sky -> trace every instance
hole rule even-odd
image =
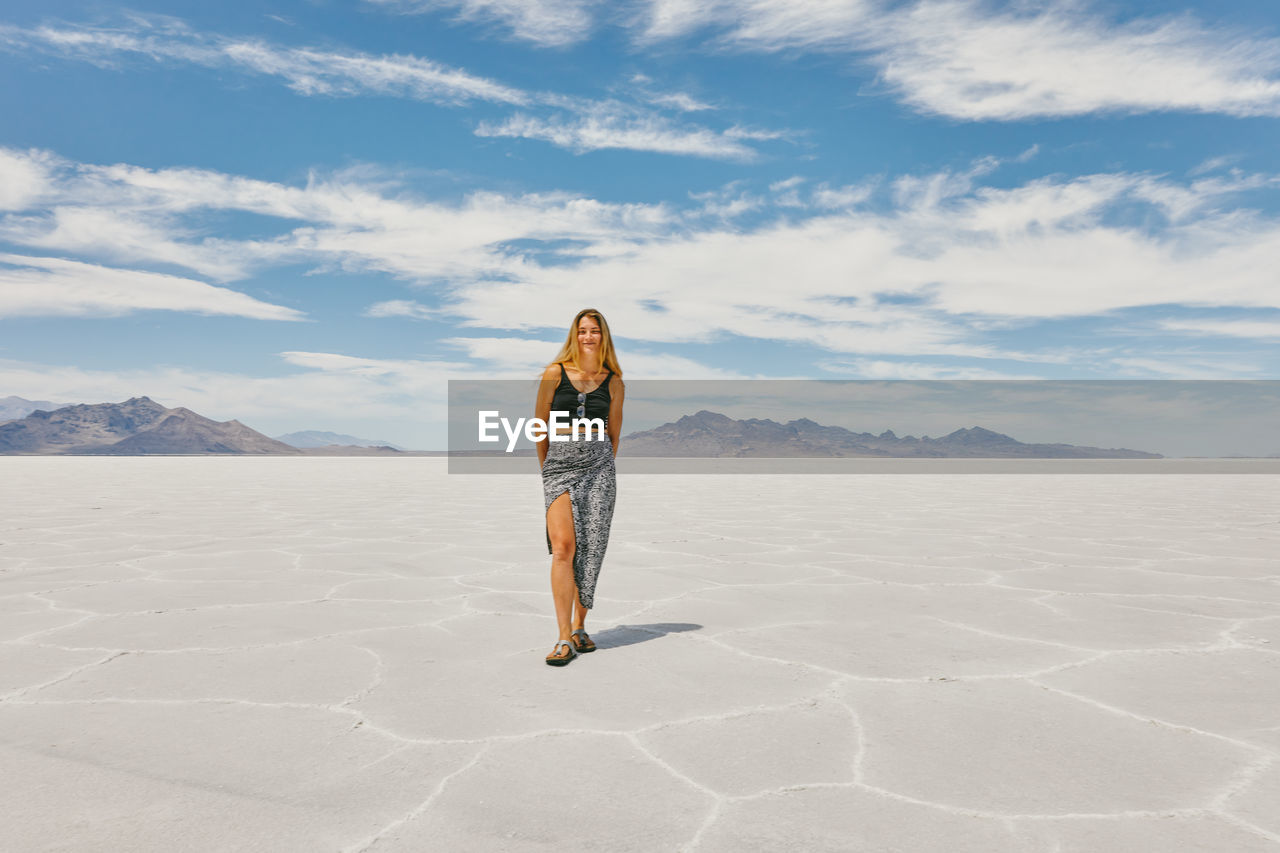
[[[0,19],[0,394],[66,403],[118,401],[139,395],[274,434],[321,428],[418,448],[443,448],[447,380],[534,377],[555,354],[577,309],[595,306],[609,320],[626,379],[1280,379],[1280,14],[1271,3],[900,0],[369,0],[296,2],[134,3],[8,0]],[[912,423],[865,423],[852,428],[926,432]]]

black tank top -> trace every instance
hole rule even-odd
[[[561,365],[561,380],[555,391],[551,406],[551,412],[567,411],[570,419],[576,418],[579,404],[578,396],[580,392],[572,384],[562,362]],[[585,395],[585,417],[589,419],[598,418],[606,422],[611,403],[609,383],[613,373],[610,369],[609,374],[597,388]]]

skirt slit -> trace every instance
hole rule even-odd
[[[554,501],[563,495],[568,494],[569,496],[571,513],[575,535],[575,554],[577,541],[578,521],[576,513],[576,509],[571,488],[565,488],[551,498],[546,503],[546,510],[544,516],[544,529],[546,536],[546,542],[549,555],[553,552],[549,535],[549,525],[546,521],[546,517],[549,513],[550,508]]]

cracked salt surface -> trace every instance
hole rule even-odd
[[[983,851],[1280,850],[1280,479],[1270,475],[626,476],[590,629],[601,650],[559,670],[541,664],[554,639],[537,476],[448,476],[442,459],[1,459],[0,469],[0,758],[10,779],[0,828],[11,849],[347,851],[490,850],[816,850]]]

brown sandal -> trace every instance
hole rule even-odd
[[[554,666],[566,666],[573,658],[577,656],[577,652],[570,642],[561,641],[557,641],[552,653],[546,657],[546,664]],[[564,655],[559,654],[559,650],[562,645],[567,649],[568,654]]]
[[[579,629],[572,632],[571,640],[577,653],[588,653],[596,650],[596,645],[590,638],[584,629]]]

